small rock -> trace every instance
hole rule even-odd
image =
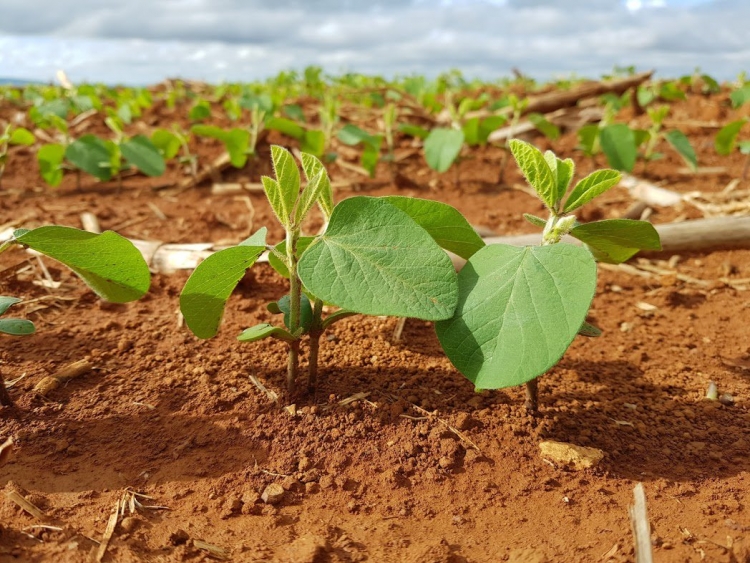
[[[279,504],[283,499],[285,491],[281,484],[277,483],[271,483],[266,487],[261,495],[261,499],[264,503],[274,505]]]
[[[292,476],[287,476],[282,480],[281,484],[282,488],[286,491],[296,491],[302,489],[302,483],[298,480]]]
[[[454,462],[450,457],[446,456],[443,456],[439,459],[438,464],[441,468],[446,470],[450,469],[454,466]]]
[[[463,431],[470,430],[476,425],[476,421],[472,418],[470,414],[462,412],[457,415],[456,419],[455,426],[458,430]]]
[[[726,406],[733,406],[734,404],[734,399],[732,395],[728,393],[723,393],[725,394],[720,395],[718,399],[718,401],[722,404]]]
[[[243,504],[240,498],[234,497],[227,499],[223,504],[221,508],[220,516],[223,520],[239,513],[242,509]]]
[[[568,443],[552,441],[544,441],[539,444],[542,457],[565,465],[570,465],[573,469],[578,470],[586,469],[596,466],[603,458],[605,454],[602,450],[595,448],[580,446]]]
[[[187,532],[181,529],[179,529],[171,534],[170,533],[169,540],[170,544],[175,546],[182,545],[186,544],[189,538],[189,536]]]
[[[329,475],[324,475],[320,478],[319,482],[321,489],[328,489],[334,486],[335,485],[333,477]]]
[[[305,472],[313,468],[313,464],[309,458],[307,457],[301,457],[298,463],[298,471],[303,472]]]
[[[137,529],[141,522],[137,518],[131,517],[125,517],[120,523],[120,527],[124,532],[131,533]]]

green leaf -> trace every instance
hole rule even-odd
[[[104,299],[112,302],[123,303],[139,299],[147,292],[150,284],[150,274],[148,266],[139,250],[128,240],[112,231],[96,234],[68,227],[54,226],[47,226],[34,229],[16,237],[18,242],[64,264],[72,270],[98,295]]]
[[[512,153],[527,182],[533,187],[545,205],[550,209],[555,209],[555,205],[561,194],[557,194],[557,181],[544,156],[537,148],[530,144],[517,139],[511,139],[509,145]]]
[[[58,186],[62,181],[64,172],[62,166],[65,156],[65,147],[60,144],[45,144],[38,149],[37,154],[37,159],[39,166],[40,174],[45,182],[52,187]]]
[[[507,121],[507,117],[503,115],[493,115],[480,120],[478,128],[478,140],[481,145],[485,144],[488,140],[490,134],[502,127]]]
[[[575,165],[572,159],[569,158],[564,160],[557,158],[555,154],[551,151],[546,151],[544,154],[545,159],[550,167],[556,182],[556,200],[555,204],[557,208],[561,199],[566,194],[575,172]]]
[[[425,158],[429,167],[434,170],[440,173],[446,172],[452,165],[458,156],[464,143],[464,135],[463,131],[445,128],[435,128],[429,134],[425,140],[424,145]]]
[[[81,137],[69,145],[65,152],[65,158],[76,167],[103,181],[107,181],[111,179],[113,174],[111,147],[103,140],[93,135],[89,134]]]
[[[301,294],[299,326],[303,328],[303,333],[307,333],[312,325],[313,319],[313,310],[309,299],[306,295]],[[283,321],[285,326],[291,330],[290,323],[291,308],[289,295],[286,295],[279,299],[276,303],[280,313],[284,314]]]
[[[297,200],[300,189],[300,174],[296,162],[289,151],[274,144],[271,148],[273,166],[277,182],[279,186],[279,192],[282,203],[282,207],[286,213],[285,217],[291,218],[291,213]]]
[[[637,156],[637,151],[634,132],[627,125],[618,123],[606,126],[600,130],[600,141],[602,149],[606,156],[610,166],[620,171],[631,172],[634,168]]]
[[[211,111],[210,104],[205,100],[198,100],[189,111],[189,119],[192,121],[203,121],[207,119],[211,116]]]
[[[747,119],[743,118],[732,122],[723,127],[716,135],[714,143],[716,152],[720,155],[725,156],[729,155],[734,150],[739,133],[743,126],[747,123]]]
[[[35,136],[28,130],[22,127],[18,127],[12,131],[9,141],[10,145],[21,145],[28,146],[33,145],[36,141]]]
[[[750,100],[750,83],[734,91],[730,95],[730,99],[732,103],[732,107],[736,109],[743,105]]]
[[[245,342],[253,342],[265,339],[266,338],[271,337],[288,342],[294,342],[296,339],[287,331],[279,327],[264,323],[245,329],[237,338],[237,340]]]
[[[429,136],[430,132],[426,129],[422,127],[416,125],[405,123],[403,123],[398,126],[398,130],[402,133],[408,136],[415,137],[424,140]]]
[[[596,151],[596,143],[599,136],[600,130],[599,126],[595,124],[590,124],[582,127],[578,130],[577,134],[579,141],[579,146],[587,156],[593,156]]]
[[[31,321],[23,319],[0,319],[0,333],[2,333],[14,336],[23,336],[33,334],[35,331],[35,325]]]
[[[298,269],[299,275],[306,288],[323,301],[354,311],[366,314],[416,317],[428,320],[447,318],[452,314],[457,298],[456,275],[450,259],[423,228],[418,225],[404,212],[384,200],[366,197],[352,197],[338,204],[334,210],[326,233],[318,238],[301,256]]]
[[[435,325],[438,338],[449,359],[459,371],[481,389],[503,388],[523,384],[544,373],[557,363],[575,337],[586,317],[596,289],[596,266],[592,256],[586,249],[562,243],[538,247],[516,247],[505,245],[490,245],[475,254],[459,273],[459,300],[454,316]]]
[[[230,156],[230,163],[236,168],[242,168],[246,165],[249,150],[250,132],[242,128],[232,128],[227,134],[223,141]]]
[[[565,213],[570,213],[616,185],[620,182],[621,176],[619,171],[606,169],[595,171],[578,182],[567,199],[563,211]]]
[[[547,226],[547,221],[539,217],[526,213],[524,213],[523,216],[529,223],[537,227],[543,228]]]
[[[334,205],[333,198],[333,192],[328,175],[322,162],[315,156],[311,154],[303,152],[301,155],[301,162],[306,179],[308,183],[322,171],[325,173],[322,179],[323,183],[317,201],[327,221],[333,212]]]
[[[371,178],[374,178],[376,173],[377,165],[380,159],[380,142],[376,144],[367,141],[361,157],[361,165],[369,174]],[[377,139],[382,142],[382,137],[378,136]]]
[[[659,235],[655,228],[649,222],[626,219],[613,219],[587,223],[576,226],[570,231],[570,235],[580,240],[590,247],[598,261],[617,264],[626,261],[640,250],[661,250]]]
[[[676,83],[672,82],[668,82],[663,84],[659,92],[659,97],[667,101],[686,100],[686,94],[678,87]]]
[[[470,258],[474,253],[485,246],[484,242],[460,212],[450,205],[441,202],[402,196],[386,196],[384,200],[406,213],[431,236],[440,247],[466,259]]]
[[[264,191],[271,207],[279,221],[286,229],[291,225],[291,209],[287,209],[285,206],[285,201],[282,197],[281,190],[277,181],[266,176],[262,176],[261,181],[263,185]]]
[[[155,145],[146,137],[142,135],[137,135],[122,142],[120,148],[123,158],[131,165],[136,167],[142,172],[148,176],[161,176],[165,171],[165,164],[164,159]]]
[[[299,198],[295,210],[295,223],[299,225],[313,206],[318,200],[321,193],[325,188],[328,181],[325,170],[321,170],[313,179],[309,181]]]
[[[151,141],[157,149],[166,160],[170,160],[177,155],[181,147],[181,143],[179,137],[172,132],[164,129],[156,129],[151,136]]]
[[[549,121],[541,113],[529,113],[526,117],[532,124],[539,131],[546,137],[551,140],[557,140],[560,136],[560,129],[555,125]]]
[[[677,152],[682,158],[691,170],[695,171],[698,167],[697,156],[687,136],[679,130],[669,130],[664,136],[668,142]]]
[[[590,337],[598,337],[602,335],[602,330],[595,326],[587,322],[584,322],[579,329],[578,334],[583,336]]]
[[[309,153],[317,157],[320,157],[325,153],[326,141],[325,133],[320,130],[309,130],[305,132],[304,137],[301,142],[300,148],[303,153]]]
[[[279,275],[288,279],[289,279],[289,272],[286,264],[279,259],[275,253],[269,251],[269,263]],[[297,257],[301,256],[304,252],[315,239],[315,237],[300,237],[297,242]],[[273,248],[283,256],[286,256],[286,241],[282,240]]]
[[[344,144],[352,146],[361,143],[370,143],[373,135],[352,124],[347,124],[338,131],[337,138]]]
[[[262,227],[252,235],[243,241],[237,244],[240,246],[247,246],[264,247],[265,249],[266,243],[267,231],[268,231],[266,227]]]
[[[5,314],[10,307],[15,304],[19,303],[23,300],[17,297],[5,296],[0,296],[0,315]]]
[[[264,246],[247,246],[243,245],[224,249],[209,256],[198,265],[186,283],[180,295],[180,309],[187,325],[194,334],[202,339],[211,338],[217,334],[228,298],[246,272],[256,261],[265,248]]]
[[[305,122],[305,117],[303,109],[299,104],[288,104],[283,107],[282,110],[288,117],[296,121]]]
[[[276,117],[269,117],[265,123],[265,128],[271,130],[277,131],[287,136],[301,141],[305,136],[306,131],[304,127],[293,121],[288,119]]]
[[[480,144],[479,135],[479,123],[480,121],[478,117],[474,117],[465,121],[462,126],[462,130],[464,134],[464,139],[466,143],[470,146],[476,146]]]

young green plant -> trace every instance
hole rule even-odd
[[[64,264],[74,272],[98,295],[105,300],[117,303],[125,303],[139,299],[147,292],[150,284],[150,274],[148,266],[140,252],[130,241],[111,231],[96,234],[64,226],[43,226],[32,230],[17,229],[10,240],[0,244],[0,253],[16,246],[29,248]],[[0,319],[0,333],[16,336],[32,334],[35,326],[30,321],[19,319]],[[9,407],[13,405],[0,373],[0,405]],[[0,316],[11,306],[21,301],[16,298],[3,296],[0,300]]]
[[[454,366],[480,389],[492,389],[527,384],[527,409],[533,412],[538,408],[537,378],[557,363],[577,334],[595,335],[601,332],[585,322],[596,288],[596,261],[621,263],[642,249],[660,250],[659,236],[653,226],[646,222],[623,219],[605,220],[580,224],[573,212],[620,182],[620,173],[613,170],[599,170],[585,177],[569,189],[575,173],[572,159],[560,160],[550,150],[543,154],[529,143],[512,139],[509,148],[527,180],[549,211],[548,219],[525,215],[531,223],[543,228],[541,245],[520,248],[501,244],[487,246],[472,256],[458,275],[459,301],[453,317],[436,323],[436,332],[442,346]],[[584,243],[584,248],[561,241],[568,234]]]
[[[468,259],[485,244],[455,209],[443,203],[404,197],[351,197],[334,206],[330,181],[322,162],[308,153],[301,154],[301,163],[307,183],[302,191],[299,169],[291,154],[284,148],[272,145],[271,150],[275,178],[262,177],[263,185],[271,207],[285,231],[285,239],[276,245],[267,246],[265,227],[237,246],[217,252],[198,265],[181,292],[180,304],[187,326],[199,338],[210,338],[217,334],[228,298],[247,269],[268,249],[270,265],[289,280],[289,294],[268,306],[272,313],[283,313],[283,327],[265,323],[246,329],[237,339],[251,343],[271,336],[288,344],[287,387],[290,397],[295,393],[299,367],[299,352],[303,337],[309,337],[308,389],[315,389],[317,384],[319,342],[323,332],[336,322],[354,314],[414,317],[426,320],[449,319],[453,314],[458,296],[456,273],[444,248]],[[327,226],[324,232],[315,236],[303,236],[302,225],[307,215],[317,203]],[[323,309],[326,304],[341,308],[324,318]]]

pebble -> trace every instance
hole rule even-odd
[[[277,483],[271,483],[266,487],[261,495],[261,499],[264,503],[274,505],[278,504],[284,499],[285,491],[281,484]]]
[[[603,458],[605,454],[602,450],[596,448],[580,446],[568,443],[552,441],[544,441],[539,444],[542,457],[562,464],[571,466],[574,470],[582,470],[596,466]]]

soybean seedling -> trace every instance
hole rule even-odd
[[[30,230],[17,228],[11,239],[0,244],[0,254],[16,245],[29,248],[64,264],[77,274],[95,293],[105,300],[118,303],[125,303],[139,299],[147,292],[150,284],[150,274],[148,266],[140,252],[130,241],[111,231],[96,234],[68,227],[56,226],[45,226]],[[28,335],[34,333],[34,324],[24,319],[0,319],[0,333],[16,336]],[[21,300],[13,297],[0,297],[0,316]],[[13,406],[0,373],[0,406]]]
[[[598,335],[600,331],[585,321],[596,287],[596,261],[621,263],[642,249],[660,250],[660,243],[657,231],[648,222],[623,219],[605,220],[580,224],[573,212],[620,182],[620,173],[614,170],[599,170],[585,177],[569,190],[574,174],[574,164],[571,159],[561,160],[548,150],[545,154],[526,142],[512,139],[510,148],[518,166],[549,212],[548,219],[525,215],[531,223],[543,228],[541,246],[516,247],[498,244],[485,247],[472,256],[459,274],[459,300],[454,316],[435,325],[441,345],[454,366],[480,389],[493,389],[527,384],[527,407],[532,413],[538,409],[537,378],[557,363],[577,334]],[[582,247],[561,241],[568,234],[586,244]]]
[[[269,263],[289,281],[289,294],[268,306],[272,313],[283,313],[283,327],[265,323],[247,329],[238,336],[239,341],[252,342],[271,337],[283,341],[288,345],[287,389],[290,396],[295,393],[299,367],[299,352],[303,337],[309,337],[308,390],[315,390],[317,383],[319,342],[323,332],[336,322],[355,313],[438,320],[452,317],[458,295],[456,274],[451,261],[441,247],[470,258],[484,244],[465,219],[454,208],[442,203],[406,197],[351,197],[334,206],[330,181],[322,162],[308,153],[301,153],[301,163],[307,182],[302,191],[300,172],[292,155],[283,147],[271,146],[271,152],[275,177],[262,177],[264,190],[272,209],[285,231],[285,240],[275,245],[267,245],[265,227],[240,244],[211,255],[199,265],[188,280],[180,296],[180,306],[188,328],[199,338],[210,338],[217,334],[227,300],[241,278],[264,251],[269,250]],[[317,203],[327,224],[325,232],[316,236],[303,236],[302,227],[306,216]],[[324,304],[341,308],[323,318]]]

